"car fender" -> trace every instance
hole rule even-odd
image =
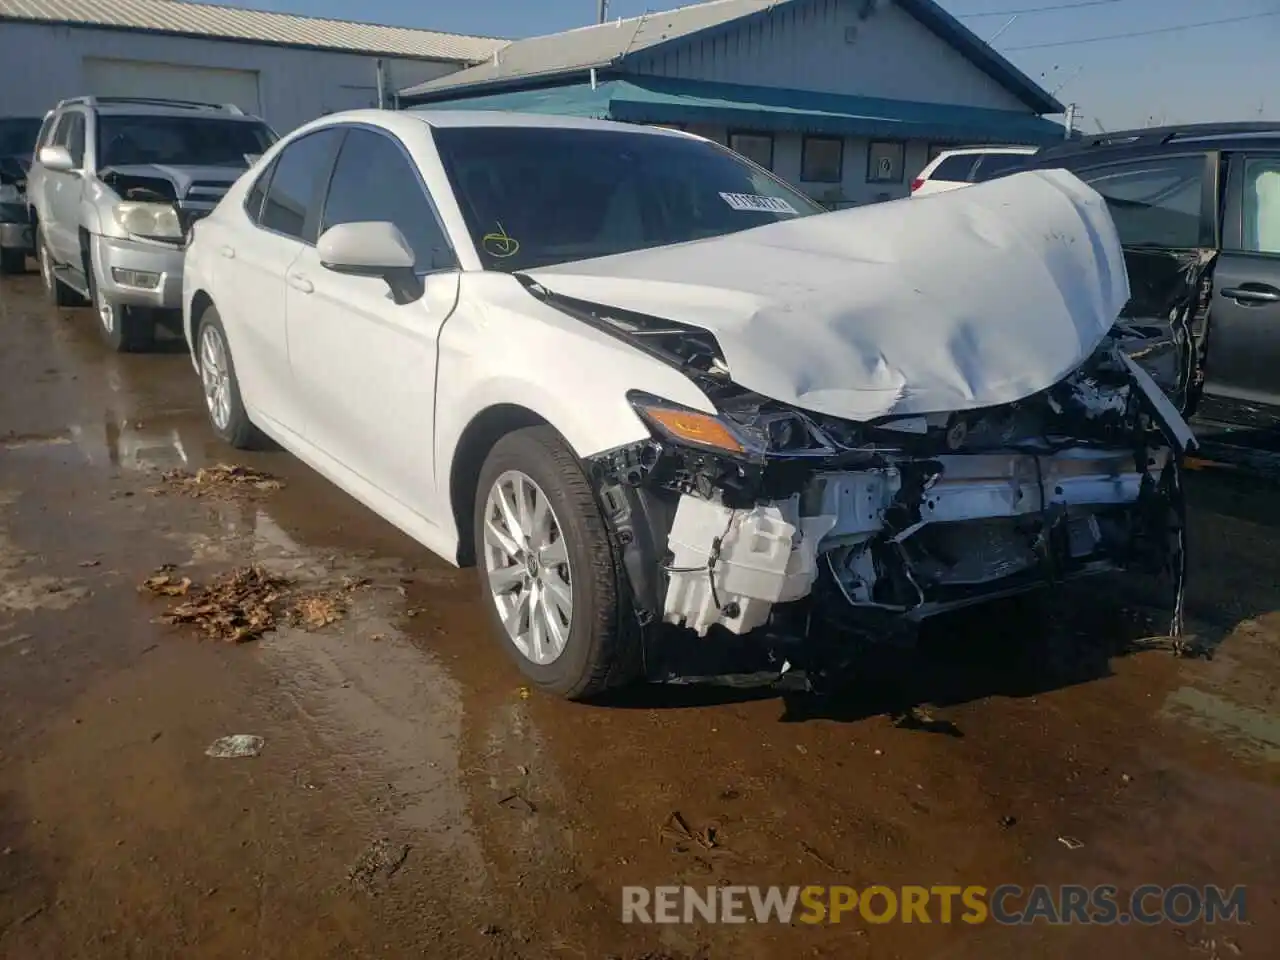
[[[504,274],[463,273],[459,306],[441,331],[437,377],[435,453],[436,481],[442,516],[451,516],[450,481],[459,444],[469,426],[488,411],[505,406],[525,409],[557,430],[577,456],[583,459],[651,436],[626,396],[634,389],[713,414],[716,408],[691,379],[677,369],[550,306],[529,294],[515,278]]]

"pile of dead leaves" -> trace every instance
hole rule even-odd
[[[340,587],[328,590],[301,591],[288,579],[270,572],[258,565],[239,567],[217,577],[204,586],[196,586],[189,577],[179,576],[172,565],[167,565],[143,581],[140,588],[158,596],[185,598],[163,614],[165,622],[197,625],[209,638],[236,643],[253,641],[282,622],[309,630],[318,630],[346,616],[350,594],[357,588],[368,584],[367,580],[347,578]]]
[[[224,498],[273,492],[282,488],[282,482],[268,474],[242,465],[219,464],[215,466],[200,469],[194,474],[180,469],[168,470],[161,474],[162,485],[152,489],[152,493],[160,494],[176,492],[195,497],[209,497]]]

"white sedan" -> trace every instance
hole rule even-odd
[[[482,567],[481,588],[498,636],[536,686],[575,699],[657,672],[659,639],[703,652],[730,649],[731,634],[787,639],[793,665],[810,649],[859,646],[892,625],[1043,584],[1135,565],[1172,571],[1181,590],[1179,459],[1192,434],[1142,370],[1115,348],[1108,333],[1128,294],[1120,244],[1100,196],[1063,171],[1027,173],[939,196],[829,214],[774,176],[719,145],[682,132],[596,121],[496,113],[360,111],[323,117],[278,142],[191,234],[185,262],[185,330],[215,432],[237,448],[271,438],[449,563]]]

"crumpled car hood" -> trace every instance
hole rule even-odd
[[[147,177],[169,180],[175,187],[179,197],[184,197],[194,182],[215,183],[225,183],[229,188],[249,167],[209,166],[195,166],[152,164],[110,166],[99,173],[101,177],[112,171],[126,177]]]
[[[1122,249],[1102,197],[1068,172],[1031,171],[955,191],[776,223],[717,238],[529,270],[525,273],[553,293],[646,314],[710,330],[719,342],[733,380],[742,387],[810,411],[853,420],[978,408],[1016,401],[1055,384],[1085,361],[1110,329],[1129,296]]]

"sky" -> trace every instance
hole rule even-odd
[[[1280,0],[942,0],[942,5],[1014,63],[1062,101],[1078,103],[1080,129],[1091,131],[1164,123],[1280,118]],[[326,0],[214,0],[229,5],[316,16],[418,27],[450,32],[515,38],[553,32],[594,22],[597,0]],[[683,0],[610,0],[610,16],[630,16],[681,5]],[[1075,41],[1260,14],[1276,14],[1235,23],[1086,43]],[[1067,9],[1020,13],[1009,23],[1011,12],[1070,5]]]

